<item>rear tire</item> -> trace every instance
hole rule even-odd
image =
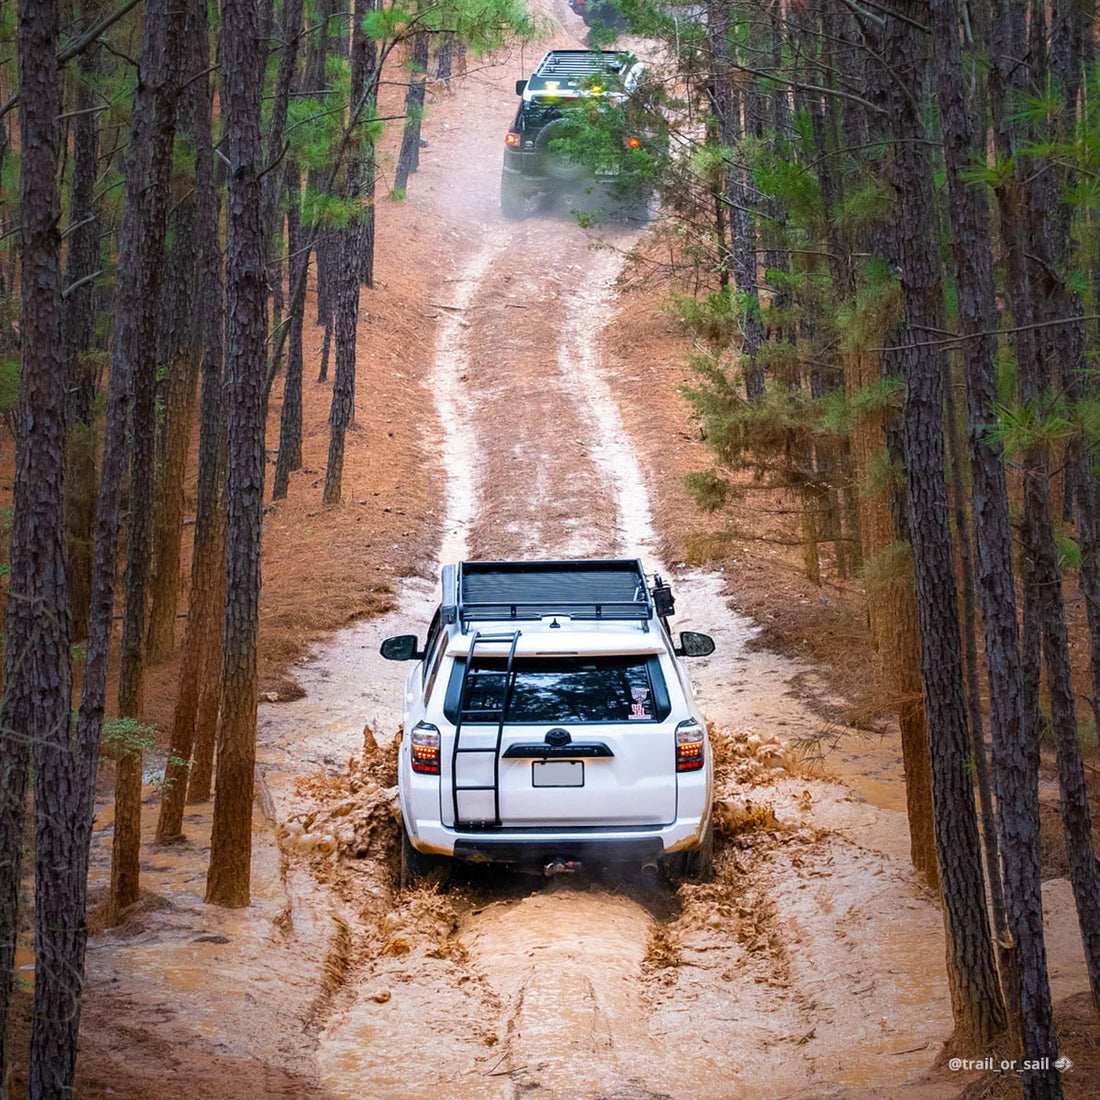
[[[429,883],[444,884],[450,877],[450,860],[442,856],[421,853],[412,844],[403,827],[401,833],[400,876],[400,888],[404,890],[413,889],[420,885]]]
[[[501,183],[501,210],[503,217],[509,220],[522,220],[526,213],[526,196],[521,188],[509,179],[508,175],[503,175]]]
[[[677,854],[669,868],[674,880],[701,883],[714,881],[714,831],[713,820],[708,823],[701,845],[696,849]]]

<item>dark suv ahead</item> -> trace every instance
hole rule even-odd
[[[546,193],[595,194],[600,205],[633,212],[644,211],[648,198],[646,167],[652,159],[654,139],[641,122],[641,111],[634,101],[646,68],[628,52],[612,51],[556,50],[547,53],[528,80],[516,81],[516,92],[522,100],[513,125],[506,136],[501,188],[501,209],[506,218],[523,218],[529,198]]]

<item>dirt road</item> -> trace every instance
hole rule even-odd
[[[585,230],[562,208],[549,206],[519,224],[502,222],[496,202],[502,139],[515,109],[512,81],[528,74],[535,48],[472,70],[429,114],[422,165],[410,192],[440,237],[435,356],[430,379],[440,418],[434,445],[448,468],[440,558],[635,554],[674,579],[679,626],[713,633],[718,652],[691,668],[708,717],[722,729],[723,785],[736,817],[723,836],[716,883],[647,896],[632,882],[536,880],[483,874],[461,879],[445,893],[395,894],[392,878],[393,826],[382,765],[356,762],[350,784],[344,762],[362,752],[364,722],[384,747],[398,729],[403,667],[381,661],[376,649],[383,636],[426,629],[435,589],[424,579],[401,582],[398,611],[340,633],[297,673],[306,698],[262,707],[260,760],[265,814],[257,816],[258,901],[244,913],[209,911],[169,856],[146,880],[167,904],[134,928],[98,938],[91,952],[91,981],[119,984],[130,1005],[151,1006],[149,1027],[176,1041],[188,1034],[245,1064],[259,1062],[285,1076],[267,1094],[406,1100],[533,1097],[537,1100],[718,1100],[722,1098],[953,1096],[951,1081],[920,1081],[950,1030],[939,910],[909,869],[897,750],[890,744],[869,746],[846,784],[802,775],[776,742],[815,732],[821,721],[806,698],[828,693],[812,667],[745,646],[755,627],[726,608],[718,577],[659,561],[645,468],[623,427],[614,377],[601,364],[601,340],[622,259],[638,230]],[[575,45],[583,27],[557,0],[560,45]],[[309,829],[338,847],[335,855],[294,838]],[[1066,937],[1065,973],[1080,975]]]

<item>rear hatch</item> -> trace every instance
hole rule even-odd
[[[502,828],[617,827],[664,825],[676,819],[675,751],[668,689],[656,653],[613,655],[515,657],[510,691],[505,658],[476,656],[461,700],[465,659],[455,661],[444,704],[448,725],[444,732],[441,808],[444,824],[455,825],[454,779],[457,783],[457,828],[497,824]],[[497,734],[500,738],[499,781],[495,780]],[[453,734],[462,710],[457,754]],[[508,709],[501,731],[501,713],[507,697]]]

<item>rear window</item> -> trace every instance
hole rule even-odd
[[[545,98],[526,102],[521,109],[524,130],[538,129],[561,117],[565,100],[558,98]]]
[[[513,667],[514,682],[507,717],[508,724],[596,723],[654,722],[663,720],[670,711],[668,697],[657,656],[556,657],[517,659]],[[506,692],[505,658],[478,658],[468,685],[464,722],[498,723]],[[455,662],[445,701],[445,714],[452,723],[457,720],[464,661]]]

